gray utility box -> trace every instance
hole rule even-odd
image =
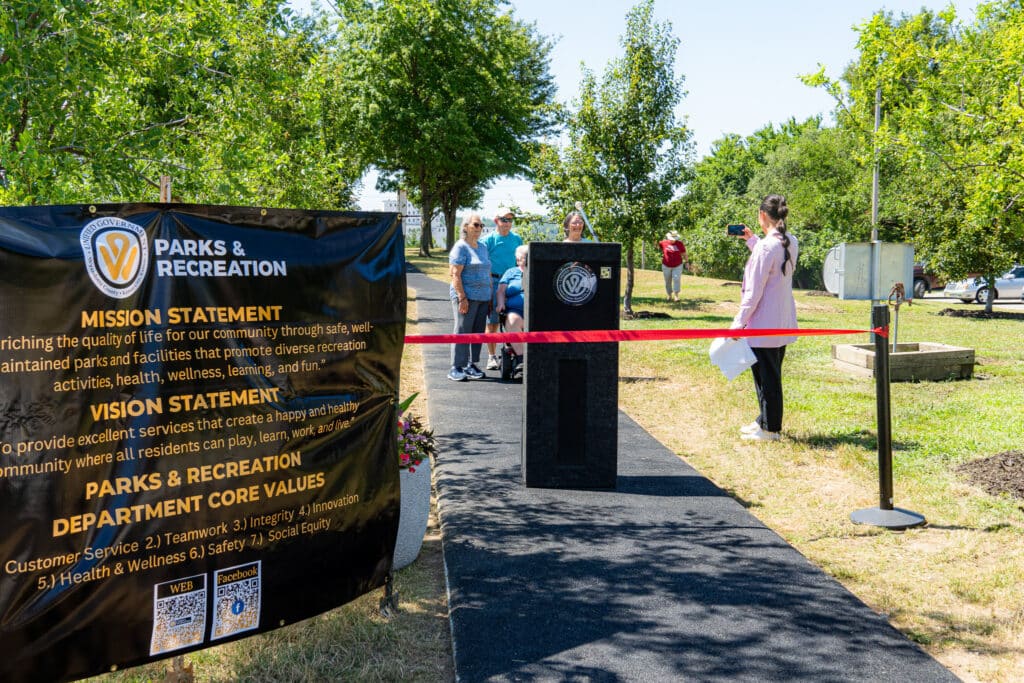
[[[532,343],[527,346],[523,393],[522,475],[525,486],[547,488],[615,488],[617,473],[617,433],[618,343]],[[526,296],[525,324],[528,331],[619,330],[619,305],[621,244],[611,243],[531,242],[524,281]]]
[[[870,242],[866,243],[842,243],[833,248],[826,257],[823,269],[823,278],[826,289],[843,300],[887,300],[895,284],[900,283],[904,286],[905,299],[913,299],[913,286],[914,251],[911,245],[898,243]]]

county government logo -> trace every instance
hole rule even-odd
[[[148,268],[149,257],[147,239],[144,229],[140,226],[117,217],[104,217],[92,221],[85,225],[80,236],[86,268],[94,284],[108,296],[119,299],[127,298],[136,292],[145,279]]]
[[[597,290],[597,278],[592,269],[585,264],[578,262],[570,262],[563,265],[554,273],[554,288],[557,299],[570,306],[582,306],[593,299]]]

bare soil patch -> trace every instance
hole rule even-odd
[[[957,471],[966,477],[970,483],[981,488],[991,495],[1007,494],[1015,498],[1024,500],[1024,449],[1005,452],[986,458],[970,462],[958,467]]]
[[[1024,321],[1024,313],[1011,312],[1007,311],[995,311],[988,313],[981,309],[961,309],[945,308],[937,313],[941,316],[992,320],[991,319],[1011,320]]]
[[[640,311],[627,312],[623,311],[620,315],[621,319],[627,320],[642,319],[670,319],[672,316],[664,312]]]

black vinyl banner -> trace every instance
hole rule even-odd
[[[406,303],[402,234],[395,214],[153,204],[0,208],[0,681],[47,681],[71,679],[187,652],[282,626],[321,613],[382,585],[390,568],[398,523],[399,495],[395,417]]]

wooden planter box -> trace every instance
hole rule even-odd
[[[921,342],[921,343],[898,343],[895,352],[890,351],[889,358],[890,381],[912,381],[960,379],[972,378],[975,359],[975,349],[951,346],[945,344]],[[875,366],[875,344],[832,345],[833,367],[858,375],[873,377]]]

